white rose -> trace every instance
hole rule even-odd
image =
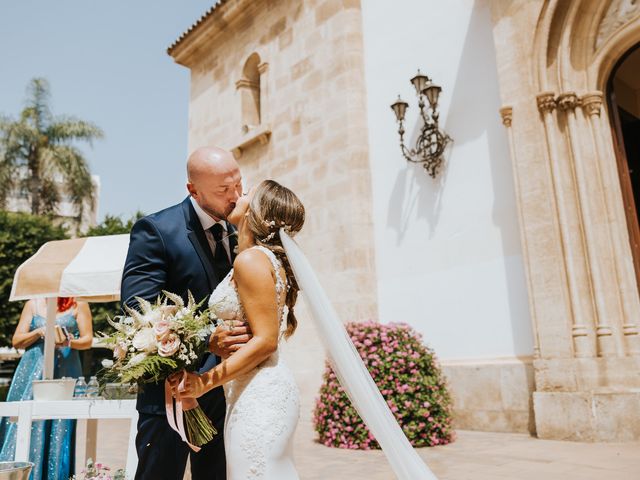
[[[151,326],[160,321],[163,317],[162,311],[159,309],[154,309],[142,317],[145,324]]]
[[[135,349],[139,351],[143,351],[152,352],[156,350],[157,346],[155,333],[153,328],[149,327],[140,330],[136,333],[132,341],[132,344]]]
[[[104,368],[109,368],[113,367],[114,362],[112,360],[108,359],[103,359],[101,363]]]

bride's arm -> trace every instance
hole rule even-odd
[[[277,349],[279,332],[275,284],[270,261],[265,254],[255,249],[250,249],[239,254],[234,263],[234,278],[242,305],[253,336],[247,343],[230,357],[212,369],[200,375],[189,373],[185,379],[184,388],[179,394],[190,397],[198,397],[210,390],[252,370],[268,358]],[[172,384],[181,379],[174,377]]]

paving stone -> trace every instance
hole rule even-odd
[[[583,443],[540,440],[525,434],[519,434],[458,431],[456,441],[450,445],[418,449],[419,454],[430,466],[440,480],[640,480],[640,442],[622,443]],[[382,451],[354,451],[329,448],[315,442],[313,429],[309,418],[302,418],[296,434],[295,445],[296,464],[302,480],[350,479],[389,480],[395,478]],[[129,426],[126,420],[99,421],[97,459],[115,468],[124,467]],[[78,431],[79,435],[83,435],[84,429],[81,421]],[[188,471],[184,480],[191,479]]]

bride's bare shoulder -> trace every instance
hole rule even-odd
[[[256,248],[252,248],[241,251],[234,260],[233,269],[234,267],[234,277],[248,277],[261,276],[265,275],[270,277],[272,268],[270,260],[265,253]]]

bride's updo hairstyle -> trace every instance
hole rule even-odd
[[[277,256],[286,272],[287,281],[286,304],[288,308],[286,338],[295,332],[297,325],[297,320],[294,313],[294,307],[297,299],[299,288],[281,242],[280,233],[281,227],[292,237],[301,230],[305,219],[305,209],[298,197],[289,189],[272,180],[265,180],[258,185],[251,200],[247,214],[247,226],[254,236],[256,244],[268,248]]]

